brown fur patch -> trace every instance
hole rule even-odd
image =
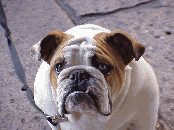
[[[140,57],[144,54],[145,48],[145,46],[141,44],[134,39],[128,34],[120,30],[116,30],[106,34],[105,39],[106,42],[112,46],[123,59],[125,63],[126,64],[127,64],[133,60],[134,57],[136,61],[138,61]]]
[[[57,47],[59,48],[59,46],[61,46],[72,37],[71,35],[68,35],[58,30],[55,30],[51,32],[46,36],[45,37],[41,42],[41,46],[40,44],[41,50],[41,58],[47,62],[49,64],[52,57]]]
[[[93,44],[96,44],[97,49],[97,53],[96,54],[98,58],[105,62],[107,61],[110,65],[114,66],[114,70],[108,75],[105,77],[107,82],[111,87],[111,94],[112,98],[115,98],[116,95],[119,95],[120,92],[119,92],[124,84],[125,67],[124,63],[122,59],[114,49],[108,44],[106,42],[104,39],[105,39],[106,33],[100,33],[96,35],[95,35],[94,39],[97,41]]]
[[[143,54],[145,50],[145,46],[139,43],[128,34],[122,31],[118,30],[108,33],[102,32],[103,33],[99,33],[93,38],[97,41],[95,43],[98,51],[96,52],[99,52],[98,57],[109,62],[113,67],[114,65],[114,69],[111,74],[110,74],[105,77],[107,81],[107,82],[111,87],[112,97],[115,98],[120,94],[124,85],[125,79],[125,68],[128,63],[130,63],[135,57],[135,60],[139,60],[139,59]]]
[[[61,42],[55,50],[55,51],[53,55],[50,59],[50,67],[51,65],[50,72],[50,80],[51,84],[56,91],[58,85],[57,82],[57,77],[55,72],[53,68],[56,63],[57,63],[57,59],[56,58],[60,56],[62,54],[62,50],[65,46],[67,42],[68,41],[74,37],[71,35],[69,35],[65,34],[64,37]]]

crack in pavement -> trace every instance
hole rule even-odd
[[[81,15],[82,19],[84,17],[91,17],[105,15],[115,13],[119,11],[121,11],[125,10],[130,9],[141,6],[142,5],[148,4],[154,1],[157,1],[155,0],[152,0],[148,1],[136,4],[137,5],[126,7],[120,8],[112,11],[104,12],[96,13],[92,13]]]
[[[73,23],[74,25],[78,25],[83,24],[89,21],[96,19],[96,18],[105,17],[111,14],[116,13],[120,11],[126,10],[138,7],[145,5],[150,4],[155,1],[158,1],[156,0],[151,0],[139,3],[135,5],[127,7],[119,8],[115,10],[106,12],[93,13],[89,13],[81,15],[78,16],[75,10],[76,9],[74,9],[68,4],[63,1],[65,0],[55,0],[55,1],[66,13],[70,19]]]
[[[78,25],[80,20],[79,21],[80,18],[76,15],[76,11],[69,5],[64,2],[64,0],[55,0],[55,1],[65,12],[73,23],[74,25]]]

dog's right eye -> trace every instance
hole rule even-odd
[[[64,63],[57,63],[54,68],[57,74],[59,74],[62,69],[63,69]]]

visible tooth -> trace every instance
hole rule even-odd
[[[89,89],[86,89],[88,90],[84,93],[88,94],[89,93]]]
[[[79,93],[83,93],[85,92],[79,91],[74,91],[73,94]]]

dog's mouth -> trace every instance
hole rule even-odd
[[[88,90],[84,92],[82,91],[77,91],[69,92],[61,98],[61,102],[58,102],[59,109],[58,111],[61,117],[63,118],[65,114],[70,114],[74,112],[77,112],[82,114],[85,113],[99,114],[105,116],[107,116],[111,114],[111,105],[110,101],[107,100],[109,99],[103,100],[105,99],[103,94],[97,94],[90,89],[88,89]]]
[[[66,97],[65,102],[65,108],[68,113],[76,112],[85,113],[87,112],[96,113],[98,112],[96,103],[93,95],[89,93],[89,90],[85,91],[87,92],[77,91],[75,91],[71,93]]]
[[[61,117],[64,117],[65,114],[70,114],[74,113],[74,112],[83,114],[87,113],[91,113],[97,115],[101,114],[99,115],[107,116],[111,114],[112,108],[112,101],[110,95],[110,91],[109,87],[106,83],[104,78],[97,75],[100,78],[89,77],[88,79],[84,80],[83,80],[79,83],[78,81],[78,84],[70,79],[71,78],[61,79],[59,82],[59,86],[57,89],[57,98],[58,108],[58,112]]]

